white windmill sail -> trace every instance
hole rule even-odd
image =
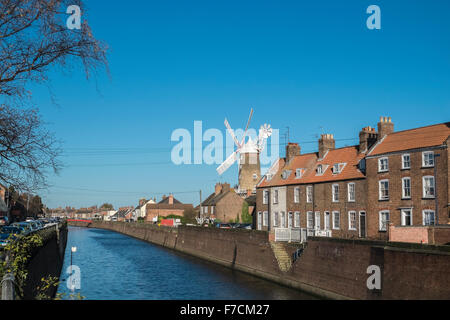
[[[216,170],[220,176],[221,175],[222,175],[233,163],[239,159],[239,158],[237,154],[241,152],[242,149],[245,145],[245,140],[247,135],[247,131],[252,117],[253,111],[253,109],[251,109],[250,114],[243,137],[241,142],[238,141],[235,135],[233,130],[229,124],[227,119],[225,117],[225,119],[224,123],[229,133],[233,139],[235,143],[237,148]]]

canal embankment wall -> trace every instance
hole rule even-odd
[[[72,225],[105,229],[122,233],[145,241],[188,254],[313,294],[330,299],[450,299],[450,246],[421,245],[404,243],[390,243],[379,241],[353,240],[314,237],[309,239],[300,256],[287,271],[281,271],[275,254],[268,239],[267,232],[254,230],[226,229],[181,226],[177,228],[161,227],[147,224],[93,221],[92,223],[70,222]],[[367,273],[367,268],[373,265],[380,267],[381,289],[368,290],[367,279],[372,275]],[[284,248],[290,256],[299,248],[300,244],[285,244]]]
[[[61,224],[58,226],[54,226],[50,227],[46,230],[42,230],[43,245],[34,250],[27,266],[28,275],[24,289],[24,299],[28,300],[35,299],[38,292],[37,287],[43,287],[42,278],[47,278],[51,277],[59,279],[64,261],[65,250],[67,241],[68,230],[66,224]],[[57,286],[50,286],[46,292],[46,296],[51,297],[55,297],[57,290]]]

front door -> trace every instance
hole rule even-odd
[[[285,212],[281,212],[280,217],[280,226],[281,228],[285,228],[286,226],[286,219]]]
[[[366,213],[364,212],[360,212],[359,215],[360,233],[359,237],[364,238],[366,237]]]
[[[262,213],[260,212],[258,212],[257,227],[258,230],[261,230],[262,228]]]
[[[315,228],[316,230],[320,230],[320,225],[321,225],[320,221],[321,219],[320,212],[315,212]]]
[[[330,230],[330,214],[329,212],[325,212],[324,225],[324,229],[326,230]]]

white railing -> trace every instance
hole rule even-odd
[[[309,228],[274,228],[275,232],[275,242],[298,242],[302,243],[306,241],[308,237],[332,237],[332,230],[324,230]]]
[[[280,241],[297,242],[302,242],[306,241],[306,229],[296,228],[275,228],[275,241],[280,242]]]
[[[330,230],[315,230],[315,236],[318,237],[331,237],[332,235],[332,231]]]

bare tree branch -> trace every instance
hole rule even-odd
[[[60,145],[52,133],[48,132],[36,108],[23,108],[31,94],[26,88],[30,82],[48,83],[48,70],[56,65],[67,69],[81,62],[87,78],[102,68],[108,70],[106,56],[107,49],[106,45],[94,38],[86,18],[83,0],[0,0],[0,182],[12,186],[21,191],[29,192],[46,186],[46,177],[50,171],[57,172],[62,166],[58,159],[61,153]],[[81,30],[69,30],[66,25],[67,15],[66,10],[69,5],[78,5],[83,13]],[[20,105],[2,102],[12,100]]]

